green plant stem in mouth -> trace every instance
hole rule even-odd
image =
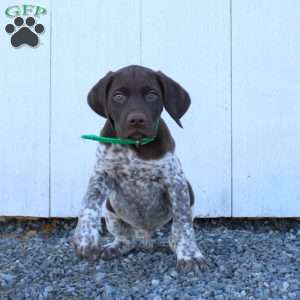
[[[145,137],[137,140],[133,139],[124,139],[118,138],[106,137],[94,135],[82,135],[81,138],[86,139],[92,140],[100,142],[108,143],[112,144],[131,145],[143,145],[147,144],[151,142],[156,138],[154,137]]]

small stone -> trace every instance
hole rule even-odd
[[[88,268],[88,263],[84,263],[86,262],[82,263],[79,265],[79,268],[80,272],[85,272]]]
[[[104,293],[105,299],[115,299],[115,298],[117,291],[115,287],[109,286],[111,285],[106,284],[104,287]]]
[[[263,269],[263,265],[259,263],[255,263],[253,264],[253,268],[255,271],[259,271]]]
[[[172,281],[172,277],[171,277],[168,275],[164,275],[163,281],[166,283],[170,283]]]
[[[32,237],[37,237],[35,236],[39,233],[38,232],[37,230],[28,230],[27,232],[26,230],[25,236],[29,238]]]
[[[69,294],[73,294],[75,292],[75,288],[73,287],[68,287],[66,290],[67,293]]]
[[[174,299],[175,297],[178,293],[178,289],[170,287],[169,287],[167,292],[168,298],[169,299]]]
[[[232,293],[233,289],[234,288],[230,285],[226,285],[225,288],[225,292],[229,294],[230,293]]]
[[[23,232],[23,228],[22,227],[18,227],[15,232],[19,234]]]
[[[16,282],[16,276],[10,274],[0,273],[0,289],[9,289],[13,287]]]
[[[269,288],[269,284],[267,282],[263,282],[263,286],[267,288]]]
[[[224,272],[226,269],[224,265],[221,265],[219,268],[221,272]]]
[[[179,275],[178,274],[175,270],[172,270],[170,273],[170,277],[171,275],[174,279],[175,278]]]
[[[53,287],[49,286],[46,286],[43,293],[44,298],[47,298],[49,295],[48,294],[53,291]]]
[[[222,282],[215,281],[210,283],[213,288],[215,288],[216,292],[220,291],[224,291],[223,290],[225,286],[225,284],[226,283]]]
[[[290,299],[296,299],[297,298],[297,294],[295,292],[292,292],[288,293],[289,300]]]
[[[296,235],[292,234],[289,234],[288,238],[292,240],[295,240],[296,239]]]
[[[289,285],[289,283],[285,281],[284,283],[283,281],[283,285],[282,290],[285,291],[288,289]]]
[[[244,249],[242,245],[237,245],[237,252],[239,252],[240,253],[244,251]]]
[[[159,280],[155,279],[154,278],[151,282],[151,284],[155,286],[159,285]]]
[[[101,272],[97,272],[95,276],[95,281],[97,284],[101,284],[103,283],[103,279],[106,277],[106,274]]]

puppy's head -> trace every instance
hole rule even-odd
[[[159,119],[163,108],[165,109],[180,127],[182,127],[180,119],[187,110],[190,104],[190,98],[188,94],[180,85],[160,71],[156,72],[141,66],[128,66],[117,71],[107,73],[91,90],[88,95],[88,104],[95,112],[109,120],[112,126],[116,131],[116,137],[125,138],[140,139],[144,137],[154,137],[157,131]]]

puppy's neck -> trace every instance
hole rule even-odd
[[[160,118],[159,125],[156,137],[153,142],[149,143],[149,144],[137,146],[133,145],[123,145],[123,147],[128,147],[137,154],[138,157],[145,160],[158,159],[162,158],[167,152],[174,152],[175,147],[175,143],[165,122]],[[116,131],[112,128],[111,123],[107,120],[101,132],[101,136],[108,137],[116,137]]]

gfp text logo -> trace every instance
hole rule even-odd
[[[27,45],[32,47],[36,47],[39,43],[39,35],[45,31],[45,26],[39,23],[37,25],[35,19],[47,14],[47,11],[44,7],[24,4],[25,5],[16,5],[8,7],[5,11],[6,16],[14,19],[12,23],[5,25],[5,31],[12,36],[10,40],[13,47],[18,47],[22,45]]]

